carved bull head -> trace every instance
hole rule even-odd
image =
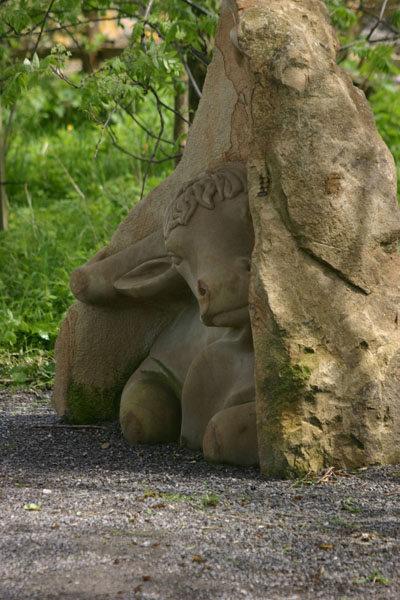
[[[168,253],[175,268],[188,284],[199,304],[202,323],[209,326],[238,327],[248,321],[248,295],[251,261],[251,254],[254,243],[254,234],[248,207],[248,199],[245,175],[240,169],[235,170],[226,167],[214,172],[208,172],[197,177],[184,185],[167,211],[164,228],[165,242]]]

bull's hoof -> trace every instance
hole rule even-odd
[[[134,383],[126,387],[121,398],[120,415],[120,421],[123,434],[129,443],[141,443],[146,444],[176,442],[179,438],[181,423],[181,412],[179,399],[169,390],[160,385],[136,380]]]
[[[205,459],[213,462],[226,463],[241,466],[255,466],[259,464],[258,454],[255,407],[255,402],[244,404],[227,408],[217,413],[209,422],[206,429],[203,440],[203,452]]]

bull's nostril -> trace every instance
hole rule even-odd
[[[198,289],[199,295],[203,297],[206,296],[207,292],[208,292],[208,288],[207,286],[203,281],[199,280],[198,283]]]

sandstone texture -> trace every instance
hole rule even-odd
[[[256,239],[250,297],[255,351],[259,447],[262,470],[269,473],[317,471],[325,465],[344,467],[395,462],[400,459],[400,410],[399,393],[400,333],[398,319],[399,300],[399,256],[397,250],[400,226],[393,159],[376,130],[372,113],[362,92],[353,86],[349,76],[334,63],[338,44],[324,5],[316,0],[259,1],[239,2],[239,46],[248,58],[253,90],[250,108],[249,157],[248,168],[249,194]]]

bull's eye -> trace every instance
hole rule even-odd
[[[171,260],[172,264],[176,265],[175,266],[179,265],[182,261],[182,257],[172,254],[169,255],[169,256]]]
[[[208,290],[208,288],[206,284],[203,281],[199,280],[198,283],[198,291],[199,295],[203,297],[207,294]]]

